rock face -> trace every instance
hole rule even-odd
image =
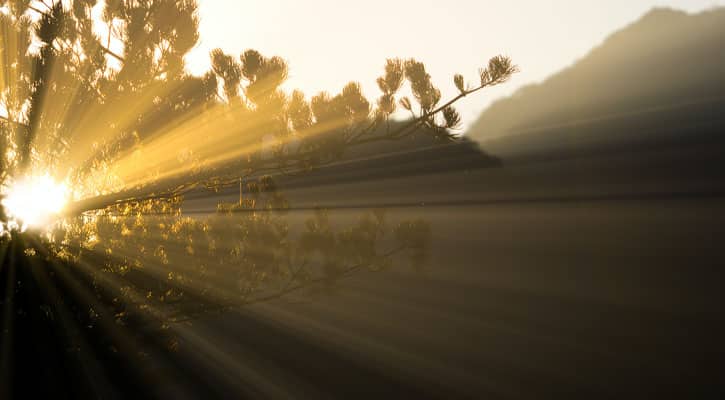
[[[636,22],[615,33],[581,60],[540,84],[524,87],[509,98],[498,101],[485,111],[467,134],[481,143],[486,150],[505,159],[534,154],[548,154],[577,153],[642,145],[651,146],[713,139],[721,130],[725,103],[725,9],[716,9],[693,15],[667,9],[654,9]]]

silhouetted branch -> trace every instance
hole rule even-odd
[[[209,309],[205,309],[197,315],[193,315],[183,314],[184,318],[177,318],[172,316],[164,319],[165,322],[174,324],[188,322],[199,318],[200,315],[207,315],[211,312],[220,313],[230,311],[251,305],[280,299],[288,295],[306,288],[309,288],[319,284],[323,284],[330,281],[330,277],[324,276],[293,284],[293,279],[288,286],[276,292],[267,295],[255,297],[248,300],[243,300],[239,302],[217,302],[213,308]],[[372,265],[374,262],[364,262],[349,267],[338,273],[335,278],[339,280],[348,277],[354,273]],[[400,246],[376,257],[376,259],[384,259],[392,257],[408,249],[408,246]]]
[[[29,126],[26,124],[19,122],[13,120],[9,118],[4,116],[0,116],[0,120],[5,121],[5,122],[16,126],[21,127],[28,129],[29,129]]]
[[[125,58],[109,49],[109,48],[98,43],[98,47],[105,53],[122,62],[125,62]],[[53,11],[52,7],[51,7],[44,2],[40,2],[48,8],[48,11],[44,11],[35,7],[29,4],[27,8],[40,14],[45,14]],[[110,34],[109,36],[109,47],[110,45]]]

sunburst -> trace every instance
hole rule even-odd
[[[34,229],[41,229],[52,224],[61,212],[68,201],[68,191],[66,185],[55,181],[48,173],[25,178],[12,183],[2,190],[3,195],[2,204],[8,215],[10,225],[15,226],[24,231],[29,228]]]

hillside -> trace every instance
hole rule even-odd
[[[587,151],[595,148],[628,146],[635,142],[644,143],[678,141],[695,127],[698,135],[705,135],[719,129],[722,111],[725,107],[725,24],[725,9],[717,9],[693,15],[668,9],[654,9],[636,22],[613,34],[581,60],[539,84],[524,87],[509,98],[498,101],[485,111],[468,132],[468,136],[482,142],[487,150],[502,157],[543,152],[570,152]]]

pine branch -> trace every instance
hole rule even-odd
[[[21,127],[28,129],[30,128],[29,125],[19,122],[13,120],[9,118],[4,116],[0,116],[0,120],[4,121],[9,124],[11,124],[16,126]]]
[[[249,299],[247,294],[240,302],[216,302],[214,309],[206,309],[202,312],[207,315],[211,312],[221,313],[231,311],[246,306],[280,299],[290,294],[315,285],[327,282],[330,278],[325,276],[294,284],[288,284],[285,288],[270,294]],[[354,273],[367,267],[373,264],[370,262],[364,262],[349,267],[338,274],[336,278],[341,279],[348,277]],[[191,321],[198,319],[199,315],[187,315],[183,318],[176,318],[172,315],[165,322],[177,324]],[[399,246],[383,254],[376,256],[377,259],[389,258],[394,256],[407,249],[407,246]]]
[[[438,114],[448,107],[449,107],[456,103],[468,95],[475,93],[487,87],[493,86],[501,82],[488,82],[477,87],[463,92],[453,98],[443,105],[431,111],[424,113],[410,121],[408,123],[392,132],[384,135],[362,139],[362,137],[368,132],[363,132],[357,135],[348,142],[347,145],[354,146],[382,140],[397,140],[406,136],[422,122]]]
[[[105,53],[117,59],[118,61],[125,62],[125,60],[123,57],[109,49],[108,47],[101,45],[103,44],[98,44],[99,48]],[[38,8],[31,5],[27,5],[29,9],[36,12],[40,14],[44,14],[48,11],[44,11]],[[45,3],[43,2],[41,3],[48,7],[49,11],[52,11],[52,8]],[[109,46],[110,44],[110,35],[109,37]]]

